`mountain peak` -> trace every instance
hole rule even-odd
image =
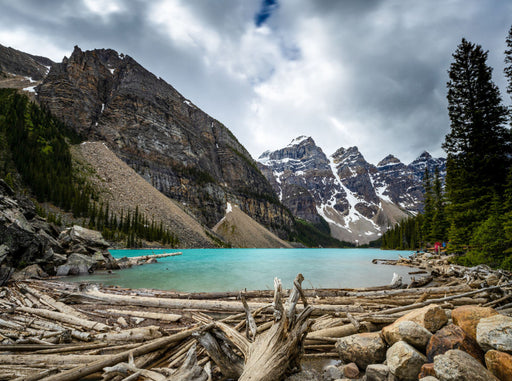
[[[392,154],[389,154],[377,164],[377,167],[381,167],[386,166],[388,165],[399,164],[402,162]]]
[[[305,143],[309,144],[316,145],[316,144],[312,138],[304,135],[302,135],[292,140],[288,146],[289,147],[300,145]]]
[[[424,160],[428,160],[432,159],[432,157],[430,153],[426,151],[423,151],[421,154],[415,161]]]

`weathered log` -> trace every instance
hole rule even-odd
[[[111,356],[105,355],[73,355],[75,354],[65,355],[57,354],[43,355],[39,354],[35,355],[32,354],[28,355],[17,354],[13,355],[4,354],[0,356],[0,364],[9,364],[28,365],[33,366],[37,364],[41,364],[47,366],[66,364],[74,364],[89,363],[93,361],[104,360]]]
[[[112,328],[102,323],[84,319],[79,318],[75,316],[59,312],[51,311],[43,309],[38,309],[26,307],[19,307],[16,311],[20,311],[43,317],[55,320],[76,326],[82,327],[93,330],[100,331],[106,331]]]
[[[56,309],[60,312],[64,313],[83,319],[87,319],[87,316],[79,312],[73,308],[61,302],[56,300],[48,295],[41,292],[27,285],[23,285],[22,288],[30,294],[31,294],[38,298],[49,306]]]
[[[33,326],[33,327],[46,329],[58,331],[62,333],[69,332],[70,335],[75,338],[82,341],[88,341],[92,340],[93,335],[88,332],[84,332],[74,329],[69,329],[55,323],[47,321],[38,320],[24,316],[15,316],[14,319],[25,322],[29,326]]]
[[[130,354],[131,354],[135,357],[154,351],[185,339],[200,328],[193,328],[173,335],[157,339],[131,350],[126,351],[119,354],[108,356],[108,358],[104,360],[99,360],[80,367],[75,368],[47,378],[46,381],[69,381],[78,380],[89,375],[100,371],[104,368],[127,360]]]
[[[251,343],[231,327],[219,322],[215,323],[215,327],[222,331],[227,339],[242,353],[245,361],[242,372],[237,380],[242,381],[254,380],[265,381],[279,380],[286,372],[297,367],[303,350],[304,340],[311,324],[309,320],[312,310],[312,306],[306,306],[299,315],[295,315],[298,299],[302,298],[305,302],[301,288],[303,278],[300,273],[294,282],[294,288],[284,306],[282,299],[282,288],[280,280],[275,279],[274,306],[274,323],[271,328],[256,337],[255,341]],[[220,353],[219,349],[205,348],[215,362],[216,356],[221,356],[225,359],[225,354]],[[212,329],[211,335],[216,337],[216,332]],[[234,352],[229,347],[226,351]]]
[[[161,337],[160,327],[156,326],[147,326],[145,327],[141,327],[125,330],[111,332],[99,334],[95,337],[103,342],[111,343],[120,342],[139,342],[152,340]]]
[[[352,324],[346,324],[346,325],[319,330],[308,333],[307,340],[312,339],[311,340],[320,338],[325,337],[343,337],[358,333],[358,329]]]
[[[16,378],[11,381],[37,381],[42,379],[48,376],[58,373],[59,369],[55,367],[43,371],[39,373],[34,374],[30,376],[25,376]]]
[[[159,298],[143,296],[135,296],[103,293],[93,286],[83,294],[73,295],[79,297],[88,298],[99,301],[107,302],[110,304],[133,305],[174,309],[187,309],[211,311],[238,312],[244,312],[243,306],[240,302],[230,301],[204,300],[187,300],[181,299]],[[328,312],[364,312],[361,307],[352,305],[323,305],[314,305],[314,312],[321,314]],[[266,308],[269,304],[258,302],[247,303],[251,309]],[[302,310],[299,305],[298,311]]]
[[[209,331],[203,331],[194,335],[198,341],[205,349],[211,358],[220,369],[221,373],[228,378],[238,378],[242,373],[244,360],[230,348],[228,339],[218,331],[215,332],[215,338]]]
[[[485,292],[493,290],[499,289],[503,286],[493,286],[477,290],[455,295],[449,296],[443,298],[435,299],[431,299],[427,301],[421,303],[400,307],[379,311],[380,314],[388,314],[400,312],[409,310],[423,307],[430,304],[436,304],[445,302],[459,298],[478,294],[479,293]],[[510,283],[506,285],[512,284]]]
[[[131,379],[136,380],[141,376],[147,379],[158,381],[206,381],[208,377],[207,373],[197,363],[196,349],[195,344],[188,352],[185,360],[182,366],[175,372],[173,372],[169,369],[159,369],[159,372],[139,368],[136,364],[131,356],[128,363],[120,363],[112,367],[105,367],[104,380],[109,373],[119,373],[126,374],[132,371],[133,375],[124,379],[124,380]]]
[[[256,323],[247,303],[247,302],[244,296],[242,294],[241,299],[246,315],[246,336],[252,340],[254,340],[256,336],[257,332],[257,328]]]
[[[163,313],[159,313],[143,311],[132,311],[126,310],[108,309],[107,312],[115,314],[146,318],[149,319],[161,320],[165,321],[174,322],[179,321],[182,317],[182,315],[174,314]]]

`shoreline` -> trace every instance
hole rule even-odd
[[[98,287],[90,284],[71,283],[48,279],[42,280],[13,281],[0,289],[2,296],[0,303],[0,372],[6,380],[21,377],[35,377],[46,372],[53,372],[59,377],[75,370],[86,368],[99,377],[103,370],[87,368],[92,361],[104,361],[119,355],[120,360],[107,366],[120,365],[127,361],[132,348],[148,348],[161,342],[168,343],[164,351],[162,346],[136,358],[137,368],[153,372],[155,364],[170,364],[169,368],[178,369],[184,366],[187,352],[197,340],[190,336],[192,331],[207,330],[209,326],[224,324],[243,333],[246,325],[246,311],[239,296],[243,296],[256,323],[258,335],[263,335],[275,325],[272,305],[275,292],[267,290],[217,293],[186,293],[149,289],[130,289],[118,287]],[[399,259],[398,261],[421,261],[424,266],[438,273],[429,284],[421,286],[399,284],[362,288],[330,289],[303,289],[302,297],[309,307],[297,302],[297,314],[310,308],[311,320],[309,332],[304,338],[303,372],[319,372],[326,363],[332,364],[341,361],[338,343],[345,338],[359,335],[363,332],[377,333],[411,311],[436,305],[450,317],[453,310],[460,306],[491,306],[500,312],[512,315],[512,308],[508,307],[512,290],[512,276],[508,272],[466,268],[445,264],[446,258],[424,254],[413,259]],[[221,372],[207,351],[199,344],[196,349],[197,363],[202,367],[210,363],[213,381],[222,378]],[[138,359],[152,355],[153,361],[144,365]],[[290,297],[294,290],[282,290],[283,298]],[[38,358],[41,365],[33,368],[28,364]],[[17,364],[22,361],[28,361],[21,370]],[[312,380],[316,378],[299,378],[299,380]]]

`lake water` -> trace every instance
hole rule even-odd
[[[131,288],[148,288],[189,292],[237,291],[242,289],[253,290],[273,289],[273,277],[281,278],[284,288],[291,288],[294,277],[299,273],[304,274],[303,288],[352,288],[385,285],[390,283],[394,272],[402,276],[405,282],[409,279],[408,273],[415,269],[402,266],[376,265],[371,263],[373,258],[390,259],[397,259],[399,255],[406,256],[413,252],[395,251],[382,251],[378,249],[179,249],[183,255],[158,259],[158,263],[133,267],[129,269],[115,271],[111,274],[98,272],[93,275],[64,278],[71,281],[86,281]],[[169,252],[168,250],[111,250],[112,255],[117,258]]]

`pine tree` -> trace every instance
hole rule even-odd
[[[447,234],[448,224],[446,218],[444,200],[444,196],[438,167],[436,167],[435,170],[433,191],[434,203],[434,212],[430,236],[436,241],[447,241]]]
[[[424,192],[424,203],[423,224],[422,228],[424,233],[424,239],[429,242],[431,238],[431,233],[434,216],[434,200],[432,186],[429,172],[428,167],[425,167],[423,182]]]
[[[446,185],[448,202],[447,217],[450,224],[449,236],[453,250],[457,250],[468,244],[475,228],[487,218],[494,193],[502,193],[507,172],[509,157],[509,134],[504,125],[507,115],[507,110],[502,104],[498,88],[492,81],[492,69],[486,63],[488,52],[484,52],[481,47],[463,39],[453,56],[455,61],[450,65],[447,97],[451,131],[446,136],[443,146],[448,155]]]
[[[507,48],[505,51],[505,62],[506,66],[504,70],[506,76],[508,80],[508,84],[507,91],[510,95],[512,99],[512,25],[509,31],[509,32],[509,33],[506,39]]]

